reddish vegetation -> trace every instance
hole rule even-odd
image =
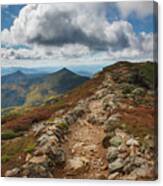
[[[66,95],[65,96],[60,98],[61,99],[61,103],[57,103],[53,105],[49,106],[40,107],[40,108],[31,109],[31,111],[29,111],[20,116],[17,116],[9,118],[4,119],[2,123],[3,123],[3,128],[11,129],[15,131],[21,131],[29,129],[30,126],[35,123],[40,121],[48,119],[54,112],[61,109],[65,109],[65,110],[69,109],[73,106],[81,99],[83,99],[93,94],[97,87],[102,81],[104,76],[102,75],[103,73],[102,71],[99,76],[90,80],[77,88],[76,88],[71,91]]]
[[[154,114],[154,110],[153,108],[149,108],[142,106],[138,106],[140,107],[137,107],[132,110],[130,110],[122,111],[122,117],[124,121],[126,121],[127,124],[129,122],[134,124],[143,125],[145,127],[154,128],[154,117],[153,117],[155,113]]]

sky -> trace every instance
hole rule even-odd
[[[56,66],[61,64],[66,66],[77,65],[108,65],[114,62],[123,60],[136,61],[153,60],[153,51],[156,50],[153,45],[156,38],[157,40],[156,18],[152,2],[124,2],[90,3],[65,3],[43,4],[6,5],[1,5],[1,56],[2,66],[23,66],[27,67],[48,66]]]

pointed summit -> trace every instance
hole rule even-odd
[[[26,75],[21,71],[19,70],[14,73],[12,74],[16,75],[23,76]]]

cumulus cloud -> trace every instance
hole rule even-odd
[[[119,9],[121,14],[124,18],[128,17],[131,13],[135,13],[137,17],[142,18],[147,17],[145,16],[152,15],[153,13],[153,3],[152,1],[148,1],[140,2],[139,1],[131,2],[126,1],[124,2],[117,2],[116,4]]]
[[[85,56],[91,56],[92,60],[96,59],[100,60],[99,56],[104,60],[123,58],[127,57],[131,58],[149,55],[153,49],[153,34],[140,33],[140,35],[136,35],[131,24],[129,22],[122,20],[118,20],[111,22],[109,22],[106,16],[106,8],[105,3],[90,3],[86,4],[78,3],[58,3],[54,4],[31,4],[24,7],[20,10],[19,16],[15,19],[13,24],[10,29],[6,29],[1,32],[1,38],[2,44],[13,44],[30,46],[30,49],[26,48],[21,48],[17,49],[13,48],[3,48],[1,54],[2,58],[7,59],[55,59],[80,58],[84,59]],[[134,7],[138,4],[131,3],[132,5],[124,3],[117,4],[121,12],[124,17],[128,16],[131,12],[135,11],[135,14],[138,10]],[[146,8],[146,13],[140,13],[140,16],[145,16],[151,13],[151,7],[143,3]],[[98,57],[95,53],[99,53]],[[140,7],[140,12],[142,11]]]
[[[7,29],[2,32],[2,42],[24,43],[36,45],[51,46],[62,46],[66,44],[77,44],[84,45],[94,50],[106,50],[110,47],[117,49],[128,47],[130,43],[130,36],[132,37],[133,33],[132,26],[127,22],[123,21],[112,23],[114,24],[109,23],[105,16],[103,6],[98,4],[88,4],[87,6],[84,4],[79,4],[67,3],[69,4],[39,5],[28,5],[21,10],[19,17],[15,19],[13,26],[8,31]]]

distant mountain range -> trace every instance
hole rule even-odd
[[[48,97],[61,95],[70,90],[80,85],[86,81],[90,79],[89,78],[84,76],[81,76],[65,68],[53,73],[47,74],[42,73],[26,74],[19,70],[11,74],[6,75],[2,76],[1,80],[2,86],[2,108],[14,106],[27,105],[38,105],[44,102]]]
[[[1,74],[2,76],[12,74],[18,71],[20,71],[25,74],[45,74],[57,72],[57,71],[62,69],[63,67],[59,66],[61,67],[40,67],[36,68],[36,67],[31,68],[23,67],[2,67],[1,70]],[[85,76],[90,77],[94,74],[97,73],[97,72],[102,70],[103,66],[99,65],[95,65],[90,67],[88,64],[88,66],[84,65],[80,65],[78,66],[72,66],[68,67],[69,69],[70,70],[82,76]]]

